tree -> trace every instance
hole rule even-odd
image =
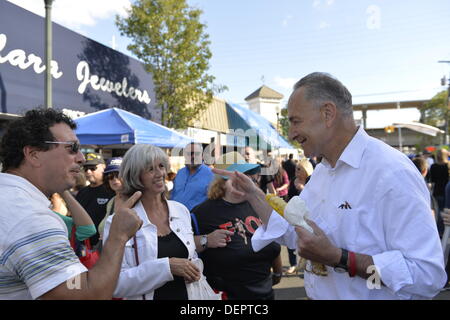
[[[442,91],[437,94],[427,103],[420,109],[421,115],[421,122],[433,126],[438,127],[442,129],[447,132],[445,126],[449,126],[448,119],[449,112],[448,105],[448,91]],[[429,138],[427,139],[423,139],[423,144],[430,144],[434,139]]]
[[[297,141],[289,141],[289,125],[288,112],[287,108],[283,108],[282,110],[281,108],[279,123],[281,131],[280,134],[293,146],[298,149],[302,149],[300,145]]]
[[[188,6],[185,0],[138,0],[130,7],[127,18],[116,17],[116,23],[122,35],[130,37],[133,42],[128,47],[145,65],[147,71],[153,75],[157,105],[161,110],[161,123],[166,126],[176,128],[186,128],[212,100],[214,93],[224,91],[226,87],[213,84],[215,77],[207,73],[211,56],[209,35],[204,32],[205,25],[199,21],[202,11]]]

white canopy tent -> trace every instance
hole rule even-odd
[[[444,131],[432,126],[417,122],[404,122],[400,123],[393,123],[393,126],[399,128],[407,128],[411,130],[435,137],[438,133],[445,133]]]

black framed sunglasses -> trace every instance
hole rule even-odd
[[[97,170],[97,165],[84,165],[83,168],[86,173],[88,170],[93,171]]]
[[[107,180],[112,180],[116,178],[118,178],[119,172],[115,171],[116,172],[111,172],[107,174],[106,175]]]
[[[44,143],[49,144],[61,144],[70,146],[70,152],[75,154],[79,152],[80,150],[80,145],[78,142],[74,141],[69,142],[53,141],[44,141]]]

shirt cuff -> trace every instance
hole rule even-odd
[[[258,228],[254,234],[251,239],[253,250],[257,252],[274,241],[282,241],[281,237],[282,238],[288,230],[289,226],[290,226],[288,222],[277,213],[274,211],[272,211],[267,225],[262,225]]]
[[[397,250],[391,251],[384,252],[380,254],[372,256],[375,265],[382,281],[394,294],[400,296],[399,291],[406,286],[412,285],[413,281],[409,269],[403,256],[401,252]],[[410,296],[401,295],[402,298],[410,298]]]

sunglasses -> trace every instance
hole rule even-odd
[[[84,170],[87,172],[89,170],[93,171],[97,170],[97,165],[85,165],[87,166],[83,166]]]
[[[70,148],[70,152],[74,154],[78,153],[80,150],[80,144],[77,142],[70,142],[52,141],[44,141],[44,143],[49,144],[61,144],[66,145]]]
[[[118,178],[119,173],[117,172],[110,172],[112,173],[108,173],[106,176],[107,180],[112,180],[116,178]]]

